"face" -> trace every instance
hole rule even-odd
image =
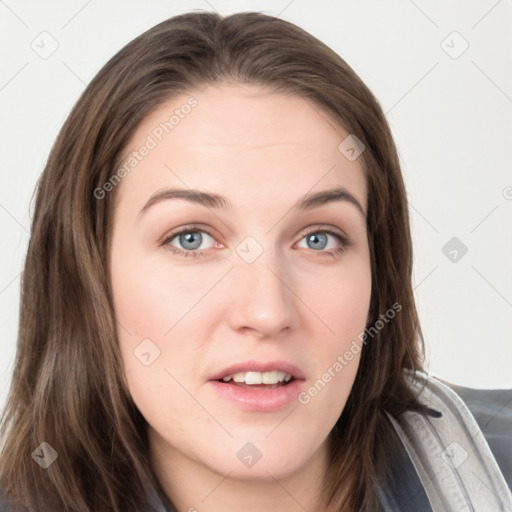
[[[326,438],[343,410],[359,366],[359,335],[365,328],[371,292],[370,261],[365,219],[367,190],[360,158],[348,160],[337,147],[349,135],[315,104],[296,96],[279,94],[257,86],[224,84],[172,98],[147,117],[134,134],[127,151],[136,153],[118,176],[110,258],[111,276],[120,345],[130,393],[148,423],[151,451],[174,461],[186,460],[206,470],[242,479],[286,477],[326,453]],[[312,196],[332,189],[339,192],[310,201]],[[215,197],[191,195],[192,189]]]

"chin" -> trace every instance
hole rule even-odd
[[[310,449],[305,449],[308,445],[303,441],[298,440],[294,443],[284,444],[281,440],[274,442],[263,440],[245,441],[234,440],[219,453],[207,462],[211,469],[223,476],[229,475],[230,479],[242,481],[266,481],[274,479],[282,480],[300,470],[313,455],[315,447],[311,445]]]
[[[287,478],[301,469],[301,459],[297,460],[291,453],[290,456],[286,456],[280,460],[268,460],[264,463],[263,458],[251,467],[245,467],[241,464],[231,465],[227,464],[217,472],[225,476],[229,474],[229,479],[233,480],[251,482],[267,482],[275,479],[282,480]]]

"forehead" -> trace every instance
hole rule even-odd
[[[132,152],[140,153],[134,166],[122,183],[123,196],[149,194],[164,186],[176,185],[193,188],[206,188],[229,195],[229,189],[240,196],[240,203],[261,191],[266,194],[272,189],[274,198],[283,198],[283,193],[301,195],[310,190],[321,190],[340,185],[350,189],[365,208],[366,202],[366,187],[361,157],[353,161],[346,158],[339,148],[340,143],[350,135],[328,113],[314,102],[295,95],[279,93],[265,87],[241,84],[214,84],[201,91],[192,91],[174,96],[160,105],[140,124],[126,148],[122,164],[128,161]],[[151,149],[143,151],[144,145]]]

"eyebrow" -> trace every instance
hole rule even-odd
[[[156,204],[165,200],[178,199],[183,199],[210,208],[220,209],[221,208],[233,208],[233,206],[226,197],[216,194],[202,191],[195,189],[164,189],[153,194],[148,200],[138,214],[140,216]],[[342,187],[308,194],[301,197],[294,206],[295,210],[300,212],[310,210],[332,202],[346,201],[356,207],[359,212],[366,218],[364,210],[359,202],[349,191]]]

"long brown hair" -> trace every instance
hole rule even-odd
[[[239,13],[225,17],[209,12],[196,12],[178,15],[157,25],[127,44],[101,69],[82,94],[59,133],[38,185],[30,240],[23,273],[17,352],[11,387],[0,430],[4,442],[0,464],[0,487],[6,501],[19,510],[126,511],[147,508],[149,489],[162,490],[148,461],[147,423],[131,399],[125,379],[119,348],[109,275],[108,256],[115,191],[99,201],[93,192],[106,183],[120,164],[128,141],[144,118],[171,96],[226,81],[261,85],[310,99],[366,146],[361,158],[367,180],[368,198],[367,227],[371,258],[372,292],[367,326],[374,326],[393,303],[399,304],[402,310],[364,345],[356,380],[344,410],[329,437],[330,463],[324,490],[333,509],[375,510],[378,499],[375,488],[383,476],[391,433],[385,410],[396,416],[406,408],[421,410],[405,381],[404,370],[422,370],[423,344],[411,285],[412,251],[406,195],[394,141],[379,102],[347,63],[323,43],[291,23],[259,13]],[[32,453],[45,441],[58,453],[58,459],[45,470],[33,461]]]

